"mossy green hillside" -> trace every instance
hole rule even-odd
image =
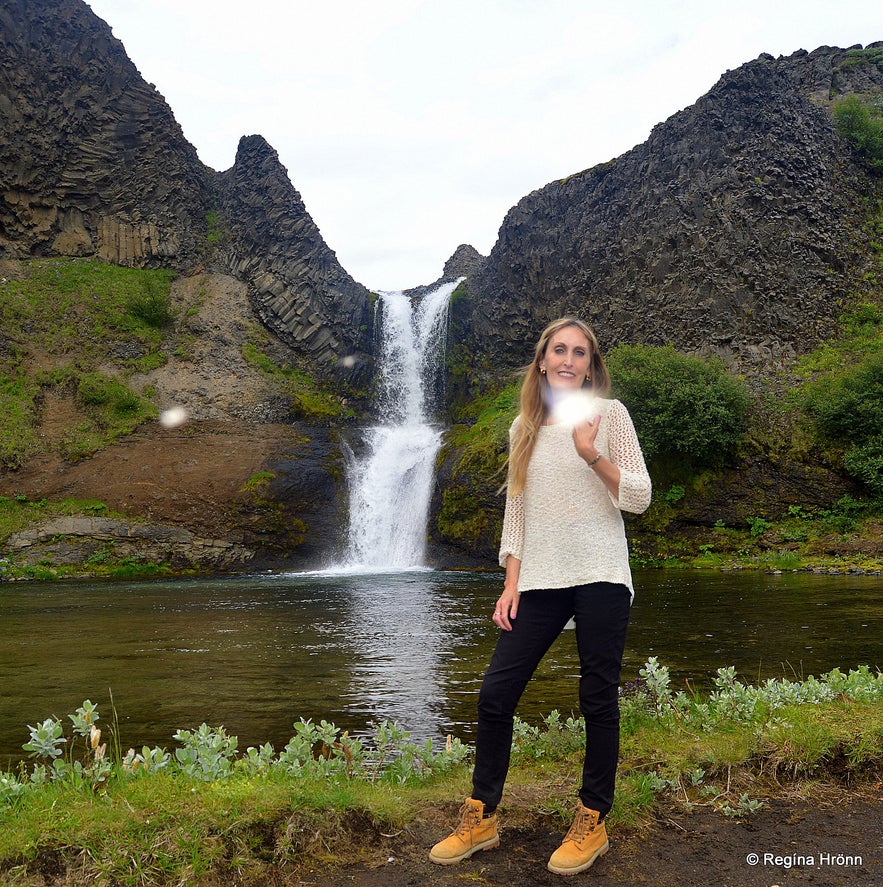
[[[444,485],[441,506],[437,518],[438,529],[442,536],[472,547],[481,546],[482,541],[497,537],[500,530],[499,489],[505,482],[505,470],[508,446],[508,430],[518,411],[520,383],[514,380],[499,393],[478,398],[471,406],[472,422],[458,424],[452,427],[439,454],[439,464],[452,463],[453,467]]]
[[[294,365],[287,360],[271,355],[270,351],[269,338],[264,330],[256,327],[251,330],[250,340],[243,344],[242,353],[247,362],[275,383],[291,401],[293,417],[323,423],[353,417],[354,411],[347,404],[345,398],[328,386],[320,384],[306,368]]]
[[[627,405],[645,450],[655,491],[651,507],[644,515],[628,518],[634,565],[648,566],[747,567],[770,569],[838,567],[837,549],[851,550],[843,562],[869,570],[883,568],[879,545],[874,556],[874,540],[883,538],[881,431],[881,298],[876,279],[844,310],[837,335],[800,361],[790,374],[748,386],[744,380],[730,374],[719,361],[678,354],[672,347],[618,346],[607,357],[613,380],[613,394]],[[489,553],[502,518],[502,499],[496,493],[505,479],[506,432],[518,409],[517,381],[496,392],[475,398],[470,408],[460,408],[439,457],[445,480],[436,526],[442,539]],[[746,462],[806,465],[809,472],[831,469],[860,482],[860,490],[845,495],[846,479],[829,503],[786,503],[767,497],[760,486],[752,492],[754,513],[687,533],[672,530],[682,516],[715,497],[722,481]],[[869,540],[862,551],[856,548],[854,538]]]
[[[61,565],[45,562],[24,566],[16,564],[14,557],[0,558],[0,580],[21,579],[50,580],[85,576],[112,579],[142,578],[170,573],[168,565],[154,563],[145,559],[119,555],[111,541],[81,563]],[[103,502],[93,499],[29,500],[23,493],[13,497],[0,496],[0,548],[5,546],[10,536],[51,519],[66,516],[90,516],[121,519],[127,519],[124,515],[111,509]]]
[[[41,404],[49,393],[73,397],[81,412],[78,424],[68,430],[60,444],[63,455],[70,459],[84,458],[157,414],[154,405],[128,387],[125,380],[133,373],[164,364],[166,358],[162,348],[174,318],[170,302],[171,272],[116,267],[92,260],[58,259],[21,263],[19,277],[0,281],[0,322],[3,332],[3,347],[0,351],[0,465],[14,469],[43,447],[36,430]]]

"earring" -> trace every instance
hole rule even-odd
[[[586,381],[591,381],[591,376],[592,375],[588,374],[586,376]]]
[[[540,367],[540,370],[539,370],[542,375],[546,375],[546,370],[544,367]]]

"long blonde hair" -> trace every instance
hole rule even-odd
[[[583,381],[583,388],[599,396],[606,396],[610,388],[610,378],[594,332],[586,323],[574,317],[566,316],[552,322],[543,331],[536,345],[533,361],[523,370],[524,376],[520,394],[520,420],[514,428],[508,462],[507,490],[512,495],[520,493],[524,488],[528,466],[540,428],[548,417],[548,382],[539,369],[551,338],[563,328],[574,326],[587,338],[590,349],[590,378]]]

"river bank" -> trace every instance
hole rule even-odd
[[[453,739],[439,748],[415,743],[392,723],[379,724],[370,738],[358,739],[328,723],[299,722],[289,743],[278,753],[268,744],[239,753],[235,739],[220,727],[178,731],[175,750],[143,747],[123,753],[114,721],[104,736],[95,728],[100,712],[88,701],[65,721],[50,719],[29,728],[36,765],[0,773],[0,882],[32,887],[104,883],[126,885],[342,885],[453,885],[466,880],[520,887],[557,882],[543,866],[569,824],[584,746],[582,721],[550,713],[540,726],[517,721],[510,774],[501,808],[503,845],[449,869],[430,865],[426,850],[450,829],[469,786],[470,749]],[[833,885],[876,883],[883,863],[883,678],[866,668],[797,681],[777,680],[754,686],[739,682],[731,669],[719,669],[714,693],[675,692],[665,667],[650,659],[641,673],[643,683],[625,689],[622,699],[622,740],[617,795],[607,822],[614,849],[587,874],[598,884],[694,887],[709,882],[744,887],[805,884]]]

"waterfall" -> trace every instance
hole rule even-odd
[[[436,457],[442,440],[442,429],[431,423],[432,395],[444,354],[449,298],[458,282],[446,284],[414,301],[400,292],[380,293],[379,314],[380,342],[378,361],[381,378],[377,412],[383,423],[365,429],[363,454],[349,460],[350,513],[346,568],[373,571],[398,571],[424,565],[427,520],[433,484]]]

